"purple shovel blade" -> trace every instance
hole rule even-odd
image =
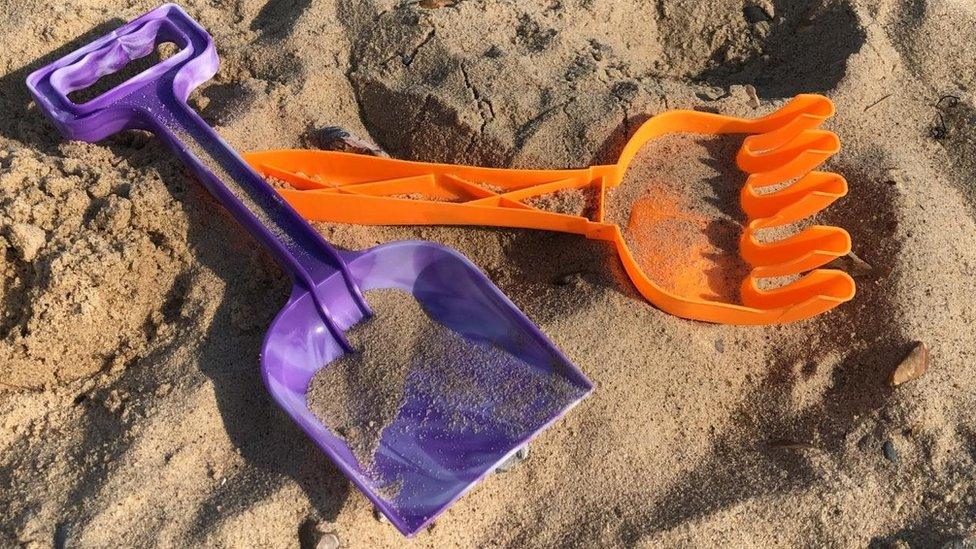
[[[277,317],[266,337],[262,366],[265,380],[275,399],[398,528],[409,536],[423,527],[492,470],[591,391],[592,385],[478,269],[456,251],[434,244],[413,241],[385,244],[361,253],[347,255],[348,267],[362,289],[398,288],[411,292],[438,321],[471,339],[490,342],[517,354],[519,360],[493,366],[475,375],[464,375],[483,390],[484,399],[463,409],[448,408],[423,391],[423,379],[414,388],[408,375],[405,401],[394,421],[385,428],[370,474],[363,471],[346,444],[316,418],[306,406],[306,389],[315,371],[343,353],[336,341],[316,334],[327,334],[322,326],[308,321],[315,309],[304,296],[291,300]],[[515,381],[525,387],[545,385],[554,375],[565,380],[565,390],[539,393],[516,421],[493,412],[515,402],[521,405],[524,401],[491,389],[502,381]],[[397,495],[390,500],[382,497],[383,487],[398,483]],[[448,413],[462,413],[466,419],[463,427],[447,419]],[[475,365],[455,364],[462,371]],[[335,278],[324,285],[340,286]]]
[[[292,295],[267,332],[261,356],[262,377],[275,400],[402,533],[410,536],[422,528],[489,472],[593,390],[589,381],[472,263],[452,249],[425,242],[398,242],[355,253],[339,252],[329,245],[184,102],[191,91],[216,73],[218,60],[209,34],[177,6],[168,3],[120,27],[116,31],[32,73],[26,81],[39,106],[67,138],[96,141],[125,129],[146,129],[160,137],[234,217],[286,269],[293,281]],[[350,349],[343,332],[371,313],[361,291],[395,287],[410,292],[434,319],[471,341],[504,349],[513,359],[487,364],[452,363],[443,365],[466,373],[483,397],[451,403],[425,389],[430,384],[416,375],[407,377],[404,402],[394,420],[385,428],[370,473],[365,472],[344,441],[310,412],[305,399],[311,376]],[[76,104],[67,97],[150,52],[162,42],[174,42],[180,52],[86,103]],[[502,382],[533,390],[516,398],[509,392],[495,390]],[[399,488],[394,495],[382,495],[393,481]],[[447,420],[460,414],[467,420],[462,423]]]

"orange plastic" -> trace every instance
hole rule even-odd
[[[855,283],[845,272],[818,268],[851,250],[850,236],[841,228],[815,225],[781,241],[762,243],[756,237],[756,231],[791,223],[819,212],[847,192],[847,182],[838,174],[815,170],[839,149],[839,139],[832,132],[816,129],[835,111],[829,99],[816,95],[799,95],[773,114],[757,119],[743,119],[696,111],[679,110],[662,113],[646,121],[626,144],[616,164],[564,170],[502,169],[408,161],[332,151],[281,150],[244,154],[245,159],[260,173],[288,182],[295,189],[277,189],[306,219],[361,224],[485,225],[570,232],[614,243],[628,276],[642,295],[658,308],[681,317],[719,323],[757,325],[789,322],[812,317],[853,298]],[[736,158],[739,168],[749,175],[739,196],[747,221],[740,239],[740,255],[753,267],[741,286],[741,305],[678,295],[659,286],[642,271],[616,224],[604,222],[605,191],[620,184],[633,157],[650,140],[668,133],[717,134],[747,134]],[[599,191],[593,219],[544,211],[527,205],[522,201],[561,190],[594,187]],[[777,289],[761,290],[756,279],[802,274],[806,275]],[[796,179],[794,183],[773,192],[761,193],[757,190]],[[422,195],[430,200],[401,197],[412,194]],[[478,183],[501,190],[494,193]]]

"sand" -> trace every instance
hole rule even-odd
[[[745,175],[735,167],[735,155],[742,142],[742,135],[708,136],[672,134],[653,141],[639,151],[632,160],[620,185],[609,190],[606,220],[621,227],[628,246],[645,274],[659,286],[679,296],[740,304],[739,287],[750,269],[737,252],[745,216],[739,208],[736,192],[745,182]]]
[[[554,213],[585,217],[591,217],[596,204],[596,193],[591,189],[567,189],[526,199],[524,203],[532,207]]]
[[[364,293],[375,316],[349,330],[349,342],[358,352],[344,355],[317,372],[309,385],[308,406],[323,423],[345,440],[361,465],[368,471],[375,465],[375,455],[385,430],[399,414],[407,392],[423,398],[412,406],[428,422],[431,417],[446,418],[448,427],[455,432],[478,432],[484,429],[483,410],[489,410],[493,420],[504,434],[514,438],[535,426],[543,424],[560,411],[559,403],[570,403],[582,394],[560,375],[531,376],[532,366],[497,345],[469,340],[431,318],[411,293],[395,289],[381,289]]]
[[[396,290],[377,290],[365,294],[375,316],[351,329],[347,336],[356,353],[347,354],[320,370],[313,378],[309,386],[307,400],[309,408],[329,427],[347,442],[360,464],[369,469],[373,464],[373,459],[384,429],[394,420],[403,402],[405,384],[415,349],[441,332],[410,294]]]
[[[456,202],[460,201],[456,197],[442,196],[433,196],[422,193],[410,193],[406,194],[398,194],[390,195],[391,197],[400,199],[439,202]]]
[[[354,250],[401,238],[424,238],[455,246],[482,268],[596,383],[595,393],[534,441],[530,458],[506,474],[489,477],[410,543],[374,516],[370,505],[270,400],[259,375],[258,355],[265,330],[290,293],[286,277],[159,143],[141,132],[120,135],[98,145],[63,142],[30,101],[23,83],[28,72],[154,6],[148,1],[105,0],[52,6],[34,2],[0,2],[0,458],[0,546],[39,546],[313,546],[323,532],[334,532],[348,547],[764,546],[938,546],[973,535],[975,510],[976,308],[975,73],[976,7],[958,0],[731,1],[505,3],[473,0],[430,8],[385,0],[182,2],[215,37],[223,68],[190,102],[237,150],[317,146],[324,127],[341,126],[401,158],[512,167],[566,168],[613,162],[627,136],[649,115],[671,108],[695,108],[751,117],[772,111],[792,94],[817,91],[834,99],[838,114],[826,126],[839,134],[844,148],[828,166],[848,178],[852,194],[825,211],[818,221],[845,227],[870,271],[858,276],[858,297],[817,319],[781,327],[715,326],[673,318],[640,301],[605,245],[570,235],[496,229],[316,226],[332,242]],[[922,376],[893,388],[889,378],[917,340],[926,343],[929,365]]]

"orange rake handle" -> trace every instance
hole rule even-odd
[[[831,101],[819,95],[800,95],[771,115],[756,119],[743,119],[695,111],[670,111],[651,118],[640,127],[625,146],[616,164],[561,170],[504,169],[417,162],[330,151],[281,150],[244,154],[245,159],[260,173],[289,183],[294,189],[278,188],[278,192],[305,217],[311,220],[366,224],[482,225],[537,229],[573,233],[614,243],[628,275],[644,297],[662,310],[682,317],[713,322],[739,324],[770,324],[804,319],[828,310],[854,297],[854,281],[844,272],[816,268],[850,251],[850,237],[839,227],[814,226],[779,242],[761,244],[755,237],[755,231],[786,224],[816,213],[846,193],[846,181],[838,174],[812,171],[840,149],[834,133],[816,129],[834,111]],[[628,247],[619,226],[603,220],[607,190],[620,184],[632,159],[649,140],[669,133],[748,134],[737,156],[737,165],[750,175],[741,193],[742,206],[749,219],[740,243],[740,253],[754,268],[742,285],[742,306],[678,295],[663,289],[645,274]],[[596,202],[593,218],[556,213],[534,208],[522,201],[569,189],[591,189]],[[813,269],[801,279],[774,290],[760,290],[757,278],[798,274]],[[757,189],[798,178],[797,182],[772,193],[760,194]],[[425,200],[403,196],[420,193]]]
[[[610,241],[604,222],[603,207],[607,190],[620,184],[632,159],[648,141],[668,133],[750,134],[737,159],[738,163],[753,166],[776,162],[776,158],[764,159],[761,154],[770,148],[767,134],[790,140],[797,134],[816,127],[833,114],[833,106],[828,99],[815,95],[800,95],[776,112],[760,119],[744,119],[703,112],[682,110],[662,113],[646,121],[630,139],[622,151],[616,164],[577,169],[549,170],[505,169],[409,161],[333,151],[303,150],[277,150],[244,154],[245,159],[261,173],[289,183],[295,188],[278,190],[303,215],[312,220],[365,224],[411,224],[482,225],[549,230],[581,234]],[[583,189],[588,187],[598,190],[595,220],[536,209],[521,203],[525,199],[570,189]],[[435,200],[421,200],[397,197],[397,195],[421,194]],[[497,194],[477,183],[486,184],[505,191]],[[315,191],[332,194],[327,201],[317,194],[303,191]],[[810,156],[825,159],[831,153]],[[780,157],[793,151],[777,151]]]
[[[606,225],[584,217],[553,213],[526,206],[522,200],[567,189],[580,189],[592,186],[599,187],[616,166],[601,166],[571,170],[515,170],[416,162],[333,151],[282,150],[245,154],[245,159],[261,173],[288,183],[295,189],[277,189],[304,217],[315,220],[362,224],[485,225],[548,230],[590,235]],[[427,200],[401,197],[409,194],[422,194]],[[602,190],[598,215],[602,219]],[[482,185],[498,188],[501,192],[495,192]]]

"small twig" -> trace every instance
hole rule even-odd
[[[938,140],[945,138],[949,133],[949,128],[943,115],[943,113],[957,106],[960,100],[958,96],[949,94],[941,96],[934,105],[937,110],[938,123],[934,127],[930,128],[930,135],[933,139]]]
[[[767,447],[774,449],[781,449],[802,450],[815,449],[814,445],[807,442],[790,439],[781,438],[779,439],[773,439],[767,442]]]
[[[937,114],[938,118],[938,124],[930,129],[930,136],[936,140],[940,140],[944,138],[948,135],[949,129],[945,121],[945,119],[942,113],[938,112]]]
[[[0,385],[2,385],[13,389],[34,392],[38,392],[38,389],[31,388],[17,385],[1,381],[0,380]]]
[[[889,93],[880,98],[865,108],[863,112],[866,112],[890,97],[891,97],[892,93]]]
[[[948,103],[945,108],[954,108],[959,103],[960,99],[959,97],[954,95],[949,94],[940,97],[936,103],[936,108],[943,110],[943,103],[948,99]]]

